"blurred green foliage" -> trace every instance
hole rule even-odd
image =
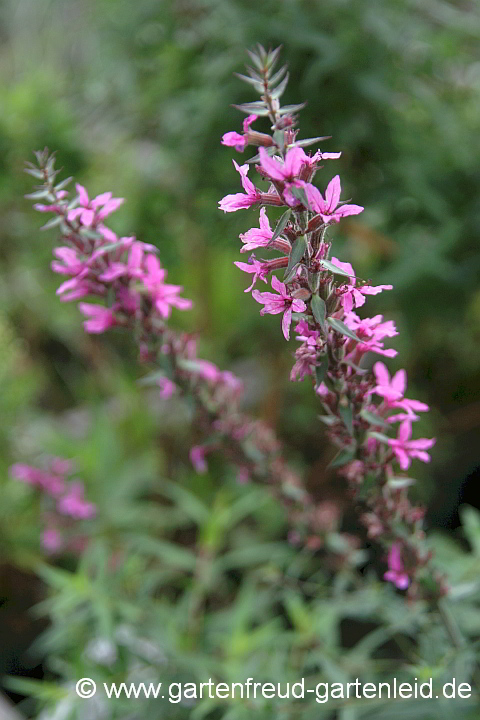
[[[286,347],[275,318],[259,318],[257,304],[244,292],[245,278],[232,264],[239,256],[239,235],[257,222],[255,211],[221,215],[216,202],[239,185],[229,149],[218,144],[224,131],[240,129],[242,117],[230,104],[255,99],[232,72],[242,70],[246,46],[283,43],[292,78],[284,102],[309,101],[300,118],[301,136],[333,135],[323,148],[344,153],[336,165],[347,196],[367,209],[358,220],[342,223],[337,231],[338,256],[353,263],[361,277],[394,284],[394,291],[369,300],[368,309],[394,318],[402,334],[395,340],[400,356],[389,367],[407,367],[413,395],[434,406],[425,435],[439,435],[432,466],[423,471],[418,495],[430,503],[433,522],[448,522],[464,480],[480,465],[480,290],[480,215],[478,158],[480,153],[480,13],[477,3],[436,0],[263,0],[5,0],[0,6],[0,471],[0,565],[38,571],[54,591],[44,607],[54,622],[40,653],[51,654],[50,670],[70,679],[107,672],[83,651],[96,636],[113,641],[119,626],[158,645],[185,679],[203,678],[210,671],[232,680],[267,670],[276,679],[319,673],[332,679],[364,667],[367,679],[385,671],[375,649],[395,636],[428,666],[454,675],[452,663],[471,662],[461,654],[447,657],[440,630],[405,608],[390,590],[374,582],[356,590],[352,567],[338,574],[334,590],[309,557],[304,568],[283,541],[286,530],[279,508],[254,488],[240,490],[220,465],[205,480],[193,475],[185,456],[189,441],[188,408],[159,402],[138,391],[136,358],[123,337],[93,338],[84,335],[76,307],[60,305],[54,293],[59,281],[49,270],[53,237],[38,232],[41,221],[22,197],[32,187],[21,169],[33,150],[47,145],[58,152],[58,164],[95,194],[109,189],[128,200],[113,222],[117,231],[157,244],[172,282],[183,284],[196,309],[173,317],[175,325],[200,332],[200,353],[246,378],[248,408],[273,423],[317,494],[343,501],[324,473],[331,452],[322,438],[309,385],[288,383],[293,343]],[[44,563],[38,547],[38,507],[30,490],[8,480],[8,465],[44,452],[75,457],[100,514],[92,531],[96,540],[76,571],[72,560],[60,569]],[[479,561],[442,537],[434,545],[463,585],[475,581]],[[351,616],[381,625],[377,635],[346,652],[339,628]],[[388,709],[338,709],[339,720],[391,717]],[[192,717],[242,718],[246,708],[199,708]],[[291,565],[303,581],[314,572],[312,596],[282,581]],[[123,679],[135,666],[136,651],[120,651],[113,673]],[[461,610],[465,632],[480,636],[475,605]],[[188,708],[155,704],[154,717],[187,717]],[[311,703],[298,717],[330,718],[333,711]],[[289,707],[257,708],[258,717],[291,717]],[[437,718],[427,706],[408,706],[404,717]],[[208,551],[200,580],[194,571],[206,546]],[[122,550],[118,566],[107,567],[114,548]],[[202,621],[192,631],[189,618],[200,607]],[[319,174],[320,183],[330,180],[332,165]],[[425,640],[410,646],[423,623]],[[116,708],[111,717],[127,717],[125,708]],[[7,650],[3,665],[12,670]]]

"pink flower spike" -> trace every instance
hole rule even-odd
[[[409,575],[405,571],[401,555],[401,549],[399,543],[394,543],[391,547],[388,557],[388,564],[389,570],[384,575],[385,580],[393,583],[398,589],[403,590],[407,589],[410,583]]]
[[[200,474],[205,474],[207,471],[207,464],[205,458],[207,450],[204,446],[193,446],[191,449],[189,454],[190,460],[196,471]]]
[[[398,431],[397,439],[389,439],[388,444],[392,449],[399,463],[402,470],[406,470],[410,466],[412,458],[417,458],[424,462],[430,462],[430,456],[426,451],[434,445],[436,441],[434,438],[430,439],[423,438],[415,440],[410,440],[412,430],[412,426],[410,420],[405,420],[400,425]]]
[[[104,332],[116,323],[115,315],[112,309],[99,305],[84,303],[79,303],[79,308],[82,313],[90,319],[86,320],[84,323],[84,327],[86,332],[95,334],[99,334]]]
[[[281,283],[274,275],[271,281],[272,286],[279,294],[254,290],[251,296],[257,301],[265,306],[260,312],[261,315],[268,314],[278,314],[283,312],[284,316],[282,320],[282,329],[286,340],[289,340],[289,334],[293,311],[298,312],[302,312],[306,310],[306,304],[301,300],[293,299],[288,293],[285,284]]]

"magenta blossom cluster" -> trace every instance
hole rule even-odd
[[[196,338],[190,334],[172,331],[167,324],[172,308],[187,310],[193,303],[180,295],[182,287],[166,283],[167,273],[159,261],[156,247],[139,241],[133,236],[119,238],[106,223],[107,216],[119,207],[122,201],[105,192],[90,201],[86,189],[77,184],[73,199],[65,189],[68,180],[56,184],[55,158],[44,151],[36,153],[38,165],[29,164],[27,172],[43,182],[29,197],[43,202],[34,206],[41,213],[50,212],[53,216],[43,228],[57,227],[60,231],[59,246],[54,249],[53,271],[67,277],[56,292],[63,301],[79,300],[79,310],[86,318],[84,325],[86,332],[100,334],[115,328],[130,332],[138,345],[139,359],[151,371],[139,382],[157,387],[159,395],[163,400],[187,394],[193,399],[197,414],[194,425],[197,437],[190,453],[190,460],[197,473],[208,472],[207,459],[211,453],[220,452],[235,469],[238,483],[245,483],[251,479],[271,483],[273,490],[292,512],[312,504],[297,475],[289,469],[281,453],[280,444],[269,427],[240,411],[244,384],[232,372],[220,370],[214,363],[197,357]]]
[[[294,111],[302,106],[280,107],[280,93],[269,90],[269,77],[278,52],[267,53],[262,49],[247,81],[262,90],[261,101],[238,106],[245,113],[252,111],[268,119],[272,132],[267,141],[257,140],[249,144],[260,146],[257,155],[241,167],[234,161],[245,192],[227,195],[218,203],[221,210],[231,212],[247,208],[260,208],[259,225],[240,235],[242,253],[252,252],[247,262],[235,262],[238,268],[253,277],[249,288],[255,301],[263,305],[260,314],[281,314],[284,339],[289,340],[291,323],[295,319],[296,348],[291,380],[310,378],[323,407],[322,419],[338,452],[332,464],[346,477],[369,533],[388,548],[389,570],[384,576],[400,589],[410,588],[411,596],[421,595],[426,586],[441,594],[443,590],[437,580],[431,583],[428,551],[423,547],[422,508],[411,507],[406,490],[413,481],[404,475],[413,460],[430,461],[428,450],[435,444],[435,439],[412,439],[412,429],[420,413],[428,410],[426,403],[406,398],[406,372],[400,369],[391,380],[386,366],[377,360],[373,374],[367,370],[371,353],[393,359],[398,352],[386,343],[398,334],[394,322],[379,315],[368,317],[356,314],[370,296],[392,289],[392,285],[374,285],[359,278],[351,264],[332,255],[331,226],[363,211],[363,206],[343,201],[340,177],[337,173],[327,182],[324,193],[313,182],[325,160],[339,160],[341,152],[306,152],[304,148],[317,142],[318,138],[299,141]],[[267,215],[267,207],[284,207],[284,213],[272,224]],[[250,139],[246,131],[240,144],[221,141],[243,152]],[[246,175],[253,164],[260,178],[258,185]],[[258,282],[267,283],[270,277],[273,292],[266,292],[256,288]],[[258,257],[258,251],[269,252],[267,257]]]
[[[42,545],[48,553],[57,553],[65,549],[76,550],[83,544],[82,538],[75,529],[76,521],[92,519],[96,514],[96,506],[84,498],[84,484],[79,479],[66,480],[73,472],[73,463],[69,460],[55,457],[50,459],[45,469],[38,468],[30,465],[18,463],[11,466],[10,473],[13,478],[30,485],[39,491],[45,506],[44,510],[45,526],[42,536]]]
[[[90,202],[85,187],[76,184],[77,196],[72,209],[63,190],[56,197],[57,203],[49,205],[37,204],[35,208],[43,212],[55,212],[77,235],[66,236],[72,245],[55,248],[54,254],[57,259],[52,262],[52,271],[68,277],[58,288],[57,293],[63,301],[78,300],[87,296],[105,299],[111,289],[115,293],[116,302],[109,306],[86,303],[79,303],[79,309],[86,318],[84,325],[88,333],[101,333],[116,325],[124,325],[127,317],[138,312],[144,300],[148,300],[160,318],[166,319],[170,316],[172,307],[185,311],[191,307],[191,301],[180,296],[183,287],[166,283],[167,272],[161,265],[154,246],[138,241],[134,236],[118,238],[114,232],[104,224],[105,218],[120,206],[124,199],[112,199],[110,192],[101,194]],[[82,229],[88,230],[89,234],[79,238]]]

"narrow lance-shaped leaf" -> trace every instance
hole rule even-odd
[[[372,425],[375,426],[379,426],[385,428],[389,427],[388,423],[382,418],[374,413],[365,409],[360,412],[360,416]]]
[[[328,139],[331,139],[331,136],[324,136],[322,137],[310,138],[297,141],[290,146],[291,147],[306,147],[316,143],[318,143]]]
[[[246,76],[239,73],[235,73],[236,76],[241,80],[247,83],[252,85],[256,91],[260,93],[264,91],[263,85],[260,81],[255,79],[256,78]]]
[[[283,80],[271,93],[271,97],[275,99],[277,99],[281,97],[285,90],[287,86],[289,79],[289,75],[287,72],[287,74]]]
[[[320,262],[323,267],[331,272],[335,274],[340,275],[347,277],[354,277],[333,263],[327,260],[321,260]]]
[[[326,311],[326,305],[323,299],[318,295],[313,295],[310,302],[312,311],[315,319],[320,325],[323,331],[325,329]]]
[[[328,317],[327,321],[335,331],[348,337],[360,343],[360,338],[343,323],[342,321],[332,317]]]
[[[247,49],[247,52],[252,61],[256,66],[259,70],[263,71],[264,67],[264,65],[261,60],[256,53],[253,52]]]
[[[335,468],[340,467],[352,461],[355,457],[355,447],[346,448],[339,451],[328,467],[331,468]]]
[[[296,198],[301,201],[304,206],[309,209],[310,209],[309,203],[306,194],[305,189],[302,187],[296,187],[294,186],[290,188],[290,190],[291,194]]]
[[[396,477],[395,476],[389,478],[387,482],[388,486],[394,489],[402,489],[410,486],[415,484],[416,480],[412,479],[412,478],[400,476]]]
[[[289,256],[289,261],[285,275],[286,277],[294,267],[300,262],[304,255],[306,250],[306,239],[303,235],[296,238]]]
[[[250,103],[246,103],[239,105],[232,105],[237,109],[247,114],[247,115],[254,114],[261,116],[268,116],[269,112],[268,108],[261,102],[252,102]]]
[[[341,417],[350,435],[353,436],[353,411],[350,402],[347,406],[339,405],[338,410]]]
[[[283,106],[279,111],[279,115],[291,114],[296,112],[299,111],[305,107],[307,103],[302,103],[300,104]]]
[[[325,378],[328,371],[328,367],[329,363],[327,353],[321,359],[321,361],[317,364],[315,369],[316,383],[317,387],[323,382]]]
[[[283,213],[279,220],[277,224],[274,232],[272,236],[267,245],[268,248],[281,234],[284,230],[290,218],[291,213],[291,209],[289,209]]]

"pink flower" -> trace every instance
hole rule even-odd
[[[67,302],[80,299],[90,294],[92,287],[92,283],[81,274],[78,276],[70,279],[61,284],[56,291],[57,294],[62,302]]]
[[[400,423],[398,431],[397,439],[389,439],[388,444],[392,449],[399,463],[402,470],[406,470],[410,466],[412,458],[417,458],[424,462],[430,462],[430,455],[425,451],[430,448],[435,444],[436,440],[423,438],[415,440],[410,440],[412,429],[411,421],[406,420]]]
[[[392,289],[393,285],[365,286],[356,287],[356,276],[352,266],[350,263],[343,262],[332,256],[332,263],[349,274],[349,278],[348,283],[341,297],[341,302],[346,313],[351,312],[354,307],[360,307],[364,305],[365,301],[364,295],[375,295],[383,291]]]
[[[146,272],[143,278],[143,283],[149,292],[153,302],[159,314],[165,319],[169,317],[171,312],[171,306],[181,310],[189,310],[192,306],[192,301],[184,298],[178,297],[179,293],[183,291],[183,286],[165,284],[165,280],[167,275],[167,271],[161,267],[160,262],[156,256],[149,254],[145,260]]]
[[[205,474],[207,471],[207,464],[205,458],[207,450],[204,446],[193,446],[191,449],[189,454],[190,460],[196,471],[200,474]]]
[[[233,212],[237,210],[250,207],[261,200],[262,194],[253,184],[248,178],[247,175],[249,169],[249,165],[245,164],[241,167],[233,160],[234,165],[237,171],[240,173],[242,185],[247,194],[238,193],[225,196],[219,203],[219,208],[225,212]]]
[[[112,309],[99,305],[84,303],[79,303],[79,308],[82,313],[90,319],[89,319],[84,322],[84,327],[86,332],[95,334],[99,334],[104,332],[116,323],[115,315]]]
[[[142,265],[144,254],[145,245],[141,242],[136,241],[130,243],[130,248],[127,263],[121,262],[111,262],[108,268],[99,276],[99,280],[106,282],[111,282],[122,276],[127,276],[131,278],[141,278],[143,274]],[[126,238],[123,240],[133,240],[133,238]]]
[[[305,153],[303,149],[298,147],[294,147],[289,149],[286,154],[285,161],[283,162],[269,156],[265,148],[261,147],[259,149],[261,167],[268,175],[273,180],[291,183],[298,178],[304,164],[310,164],[311,160]]]
[[[248,143],[248,139],[247,135],[250,125],[257,119],[257,115],[249,115],[243,122],[243,130],[245,134],[241,135],[236,132],[229,132],[223,135],[221,143],[226,146],[233,147],[239,152],[243,152]]]
[[[388,337],[393,337],[398,335],[393,321],[382,322],[384,316],[378,315],[371,318],[360,319],[354,312],[348,312],[344,318],[344,322],[362,341],[356,344],[355,352],[362,354],[371,351],[389,357],[394,357],[399,353],[394,349],[383,349],[383,338]]]
[[[393,583],[399,590],[404,590],[409,587],[410,582],[408,574],[405,572],[401,554],[401,548],[398,543],[394,543],[390,549],[388,557],[388,564],[389,570],[384,575],[385,580]]]
[[[85,500],[84,495],[84,489],[83,484],[79,481],[75,481],[70,484],[67,493],[57,502],[57,508],[60,513],[78,519],[89,519],[95,516],[96,512],[96,508],[94,504]]]
[[[264,304],[264,308],[260,312],[261,315],[268,314],[278,314],[283,312],[282,329],[286,340],[289,340],[290,327],[292,318],[292,312],[303,312],[306,308],[305,303],[301,300],[294,299],[289,295],[285,285],[278,280],[274,275],[271,281],[272,286],[279,294],[267,292],[253,291],[252,295],[257,302]]]
[[[49,527],[44,530],[42,534],[42,544],[45,549],[50,553],[55,553],[62,549],[63,543],[63,539],[61,535],[57,529],[53,527]]]
[[[162,399],[168,399],[176,392],[177,388],[176,384],[167,377],[162,377],[158,379],[157,384],[160,388],[160,392],[159,394]]]
[[[342,205],[338,207],[340,201],[341,187],[340,178],[337,174],[328,184],[324,200],[320,192],[316,187],[309,183],[305,184],[305,191],[309,204],[313,211],[319,213],[325,223],[332,222],[339,222],[341,218],[351,215],[356,215],[360,213],[365,209],[361,206],[350,204]]]
[[[198,373],[201,378],[210,382],[216,383],[219,379],[221,375],[221,372],[215,364],[209,361],[200,359],[197,361],[198,369]]]
[[[53,462],[51,469],[46,471],[24,464],[19,463],[13,465],[10,469],[10,475],[16,479],[38,488],[43,489],[46,493],[55,497],[59,495],[64,491],[65,483],[63,475],[65,471],[61,472],[61,470],[55,469],[55,465]]]
[[[9,471],[11,476],[16,479],[20,481],[34,486],[38,485],[41,477],[43,473],[38,469],[23,463],[16,463],[10,467]]]
[[[373,391],[378,395],[384,398],[387,407],[406,409],[406,415],[402,413],[388,417],[388,421],[414,420],[418,419],[414,412],[423,412],[429,410],[429,406],[422,402],[415,400],[411,400],[403,397],[406,387],[406,374],[405,370],[398,370],[391,380],[386,366],[381,362],[377,362],[374,366],[374,372],[377,382],[377,384]]]
[[[84,187],[77,183],[76,188],[80,207],[70,210],[68,214],[68,220],[71,222],[79,218],[81,224],[85,227],[91,227],[94,223],[102,221],[106,217],[118,208],[124,201],[122,198],[112,198],[112,193],[108,192],[101,194],[91,201],[89,201],[88,193]]]
[[[57,273],[66,275],[79,276],[83,277],[88,273],[89,269],[87,263],[78,258],[76,250],[68,247],[60,247],[54,249],[53,254],[63,262],[59,262],[56,260],[52,261],[51,266],[52,270]]]
[[[251,258],[249,262],[247,263],[236,261],[234,263],[238,268],[244,272],[248,273],[253,274],[253,279],[251,285],[243,292],[249,292],[254,286],[258,278],[267,283],[266,276],[268,275],[269,269],[267,264],[261,261]]]
[[[248,230],[245,234],[241,234],[240,238],[244,244],[240,251],[242,253],[251,251],[259,247],[268,247],[273,235],[265,209],[263,206],[260,211],[260,227]],[[289,255],[292,247],[288,241],[278,236],[271,245],[271,247],[282,251]]]

